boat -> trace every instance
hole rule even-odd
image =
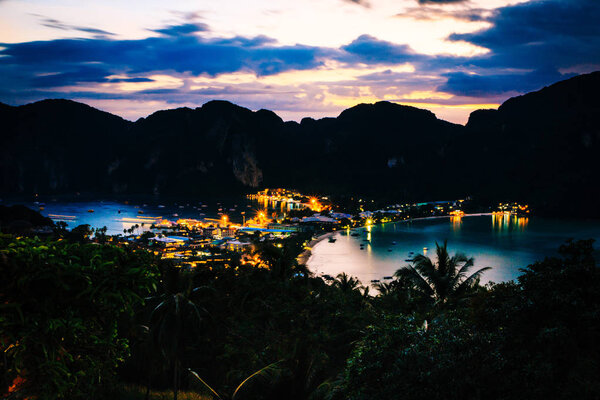
[[[174,212],[173,217],[178,217],[179,216],[176,212],[175,214]]]
[[[393,242],[390,244],[395,245],[398,243],[396,241],[391,241]]]
[[[381,280],[373,279],[375,280],[371,280],[371,283],[379,283],[380,281]]]
[[[386,276],[382,278],[385,280],[389,280],[393,279],[393,276]]]
[[[331,243],[335,243],[337,239],[333,237],[329,237],[328,242]]]
[[[88,209],[87,212],[92,213],[95,211],[92,209]]]
[[[144,214],[144,213],[141,209],[140,211],[139,209],[138,214]]]
[[[359,235],[361,234],[354,232],[349,235],[354,236],[356,236],[354,237],[361,236]]]
[[[405,262],[412,262],[415,260],[411,259],[405,259]]]
[[[392,252],[392,249],[390,248],[389,247],[387,251],[389,252]]]
[[[162,205],[158,205],[158,208],[165,208],[165,206],[161,204]]]

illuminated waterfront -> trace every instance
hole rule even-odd
[[[202,220],[207,219],[220,219],[224,214],[232,223],[241,223],[260,214],[270,217],[274,214],[283,214],[288,210],[287,205],[265,203],[239,196],[234,198],[202,199],[205,201],[182,201],[146,199],[140,199],[125,201],[66,201],[24,202],[25,205],[35,210],[40,210],[41,214],[49,217],[56,221],[65,221],[70,228],[83,224],[88,224],[94,228],[100,228],[106,226],[108,235],[122,234],[124,229],[128,229],[135,225],[140,225],[135,233],[140,233],[144,230],[148,230],[151,225],[163,219],[174,221],[181,219],[190,218]],[[4,202],[9,204],[15,202]]]
[[[399,268],[407,264],[405,260],[410,259],[409,253],[420,254],[426,246],[428,257],[435,254],[435,241],[448,240],[448,247],[451,252],[459,251],[475,258],[475,265],[479,267],[492,266],[492,270],[485,273],[481,282],[493,281],[498,282],[516,278],[519,274],[519,269],[554,253],[567,238],[585,239],[592,238],[600,241],[600,223],[596,221],[579,221],[496,215],[457,217],[448,217],[380,225],[371,227],[371,233],[365,228],[358,229],[359,237],[341,233],[335,234],[336,242],[321,241],[313,247],[308,266],[313,272],[335,276],[339,273],[344,272],[357,277],[365,284],[369,284],[371,280],[382,280],[386,276],[391,276]]]

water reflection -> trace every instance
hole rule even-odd
[[[460,216],[451,216],[450,219],[451,225],[452,223],[452,228],[454,231],[458,231],[461,229],[462,221],[462,217]]]
[[[494,213],[492,216],[492,229],[498,231],[508,231],[515,230],[520,232],[524,232],[529,222],[529,218],[527,217],[520,216],[503,213],[502,214]]]
[[[524,267],[547,256],[557,255],[557,248],[569,238],[583,239],[588,238],[600,239],[600,221],[573,221],[503,215],[483,215],[481,216],[465,216],[461,218],[443,218],[365,227],[360,236],[338,235],[335,244],[324,240],[313,247],[312,255],[308,262],[308,267],[317,274],[323,273],[335,276],[342,271],[359,278],[364,284],[393,275],[396,270],[406,264],[405,260],[410,259],[419,254],[435,257],[435,245],[447,239],[450,253],[460,252],[475,258],[476,267],[493,267],[482,276],[482,282],[492,281],[499,282],[516,278],[520,273],[519,269]]]

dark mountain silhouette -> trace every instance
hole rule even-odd
[[[500,200],[530,201],[540,211],[600,215],[594,208],[600,199],[598,184],[600,127],[600,71],[560,82],[536,92],[509,99],[497,110],[479,110],[472,113],[465,127],[437,119],[430,111],[384,102],[358,105],[342,112],[337,118],[303,119],[300,123],[283,121],[271,111],[261,110],[254,112],[224,101],[213,101],[195,109],[183,108],[158,112],[134,122],[68,100],[48,100],[17,107],[0,104],[1,142],[0,157],[0,191],[5,194],[53,193],[196,194],[230,194],[252,191],[260,187],[293,187],[301,190],[337,194],[369,195],[399,200],[427,200],[471,196],[485,201]]]

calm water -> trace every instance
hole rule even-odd
[[[55,221],[65,221],[69,229],[82,224],[88,224],[94,228],[101,228],[106,226],[108,234],[123,234],[123,229],[128,229],[135,225],[140,225],[138,232],[149,229],[152,223],[162,218],[174,221],[180,218],[187,218],[200,219],[213,218],[218,219],[224,214],[233,222],[241,223],[246,218],[254,218],[259,211],[265,212],[269,215],[278,214],[285,214],[288,209],[298,206],[293,204],[272,203],[249,200],[243,197],[233,198],[215,198],[199,201],[147,198],[132,199],[119,201],[113,200],[102,201],[39,199],[38,203],[30,201],[3,200],[0,204],[8,205],[15,204],[23,204],[37,211],[42,206],[41,214],[50,217]]]
[[[589,221],[555,220],[531,217],[526,218],[487,216],[468,216],[461,219],[442,218],[373,226],[370,233],[365,229],[359,230],[360,236],[356,237],[339,233],[335,234],[336,242],[332,244],[325,239],[314,246],[308,265],[312,272],[328,274],[334,276],[342,272],[358,277],[364,284],[369,284],[371,280],[378,279],[383,281],[383,277],[393,275],[396,270],[405,265],[411,251],[416,254],[423,253],[423,248],[428,247],[427,256],[435,255],[435,241],[442,242],[447,238],[449,253],[460,252],[475,258],[475,267],[493,267],[483,275],[482,282],[492,281],[496,282],[514,279],[520,274],[519,269],[547,256],[556,255],[558,247],[568,238],[600,240],[600,221]],[[360,249],[360,243],[364,244],[364,250]]]

